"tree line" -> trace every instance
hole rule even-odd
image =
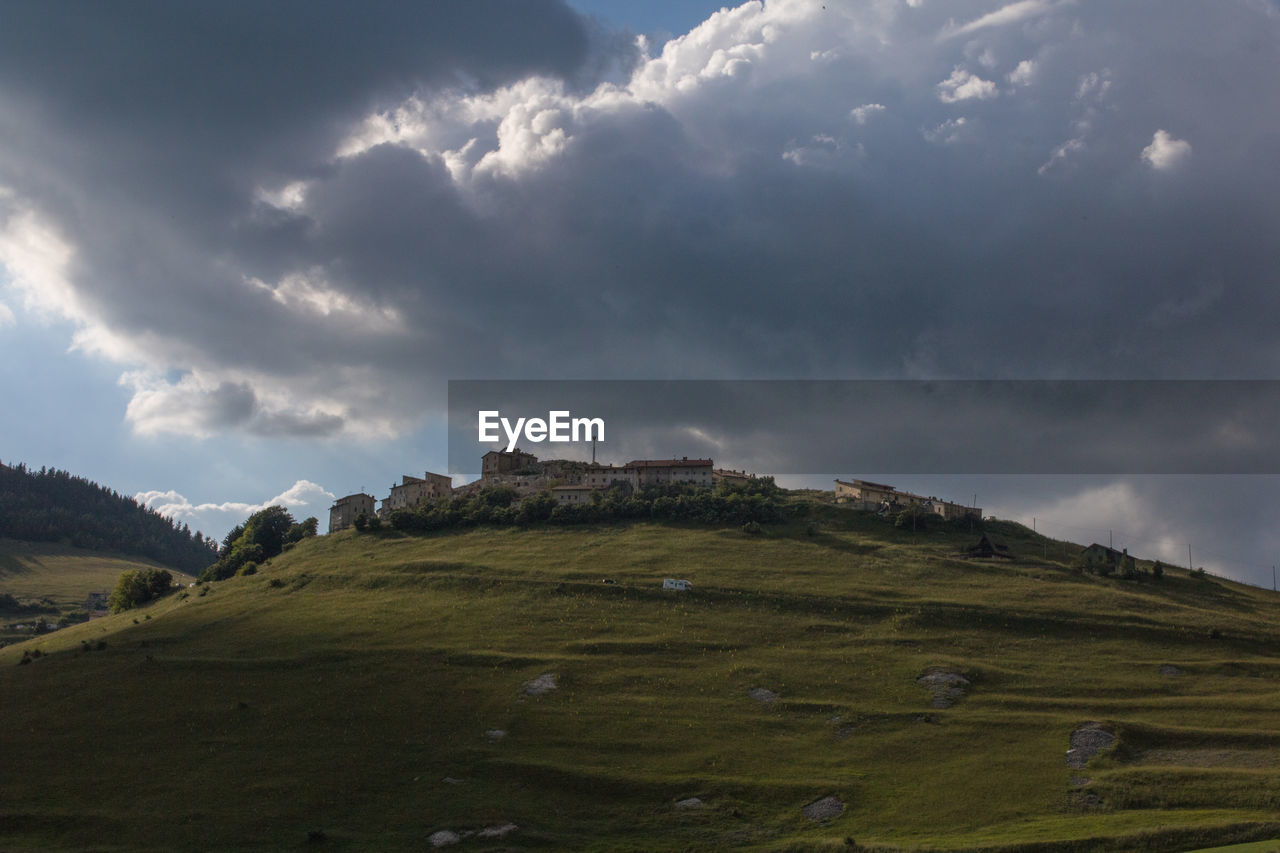
[[[39,542],[62,542],[88,550],[117,552],[151,559],[168,566],[193,573],[199,572],[217,558],[217,543],[136,501],[91,481],[54,468],[29,469],[21,463],[12,467],[0,464],[0,537]]]

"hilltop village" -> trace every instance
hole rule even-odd
[[[522,497],[549,490],[560,505],[590,502],[591,493],[621,486],[635,491],[646,486],[682,483],[711,487],[723,481],[745,485],[756,479],[754,475],[739,471],[716,469],[712,459],[689,459],[633,460],[621,466],[563,460],[539,461],[536,456],[516,448],[511,451],[490,451],[481,456],[481,476],[477,481],[453,488],[450,476],[426,472],[422,478],[404,474],[400,484],[392,484],[388,497],[377,502],[373,495],[358,493],[339,498],[330,509],[330,533],[352,526],[360,515],[385,519],[396,509],[413,507],[423,502],[443,497],[466,496],[490,486],[509,486]]]
[[[359,516],[387,519],[394,510],[411,508],[442,497],[463,497],[490,486],[508,486],[522,497],[549,490],[559,505],[577,505],[591,502],[593,493],[619,487],[635,491],[647,486],[684,483],[711,488],[724,481],[734,485],[747,485],[758,478],[743,471],[714,468],[714,460],[683,457],[678,459],[634,460],[619,466],[563,460],[540,461],[534,455],[516,448],[510,451],[489,451],[481,457],[481,477],[474,482],[454,488],[451,476],[429,472],[420,477],[405,474],[399,484],[391,484],[388,496],[379,501],[372,495],[362,492],[338,498],[330,509],[329,532],[334,532],[353,526]],[[851,481],[836,480],[836,501],[854,508],[886,513],[916,507],[947,520],[983,517],[981,508],[897,490],[892,486],[855,479]]]

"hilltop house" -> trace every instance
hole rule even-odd
[[[756,479],[755,475],[749,475],[744,471],[740,471],[721,469],[712,469],[712,479],[714,483],[727,482],[731,485],[738,486],[746,486]]]
[[[391,486],[389,497],[383,500],[377,514],[384,519],[396,509],[417,507],[422,502],[452,495],[452,477],[425,471],[424,478],[419,478],[403,474],[401,484]]]
[[[592,465],[582,472],[579,482],[555,487],[551,490],[559,504],[579,504],[591,501],[591,492],[608,489],[616,485],[622,484],[634,489],[649,485],[665,485],[675,483],[687,483],[709,487],[713,485],[713,461],[709,459],[682,459],[654,460],[633,460],[622,466],[604,465]]]
[[[592,494],[605,487],[592,486],[582,483],[556,486],[551,489],[552,494],[559,505],[579,505],[591,502]]]
[[[652,460],[634,460],[626,464],[625,468],[636,469],[638,486],[663,485],[674,483],[689,483],[709,487],[713,486],[713,461],[709,459],[692,459],[684,456],[680,459]]]
[[[836,503],[851,504],[858,509],[882,512],[895,512],[914,506],[938,515],[945,520],[967,518],[982,519],[981,508],[967,506],[933,497],[926,497],[898,490],[893,486],[855,479],[848,482],[836,479]]]
[[[329,533],[344,529],[353,525],[356,518],[363,514],[369,517],[375,516],[375,500],[372,495],[359,493],[339,498],[330,509]]]
[[[1131,572],[1136,569],[1136,560],[1128,553],[1127,549],[1120,551],[1094,542],[1080,553],[1080,560],[1085,566],[1095,568],[1105,568],[1108,573],[1114,571],[1126,571]]]
[[[482,456],[481,480],[487,480],[500,475],[526,468],[538,462],[537,456],[521,451],[518,447],[511,451],[489,451]]]

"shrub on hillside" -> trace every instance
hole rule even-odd
[[[933,521],[939,517],[934,514],[928,512],[917,506],[911,506],[900,511],[895,518],[895,526],[900,529],[906,529],[920,531],[926,530]]]
[[[157,598],[169,591],[172,586],[172,574],[166,570],[149,568],[138,570],[129,570],[122,573],[108,600],[108,607],[112,613],[118,613],[135,607]]]

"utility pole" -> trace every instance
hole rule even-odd
[[[1114,550],[1113,534],[1113,530],[1109,530],[1109,549]]]
[[[1189,571],[1193,571],[1193,563],[1192,559],[1191,546],[1189,542],[1187,546],[1188,552],[1188,567]]]
[[[1276,578],[1276,567],[1273,563],[1273,592],[1277,591]]]

